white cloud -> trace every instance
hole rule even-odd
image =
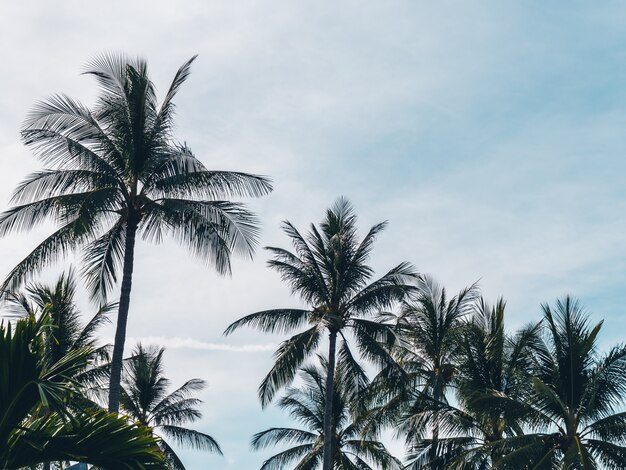
[[[264,351],[272,351],[276,349],[276,344],[271,343],[263,344],[248,344],[238,345],[219,343],[210,343],[191,338],[156,336],[147,336],[145,337],[131,337],[127,338],[127,344],[133,344],[138,343],[162,346],[168,349],[184,349],[204,351],[214,351],[246,353],[252,353]]]

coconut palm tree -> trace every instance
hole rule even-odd
[[[305,309],[277,309],[258,312],[246,316],[230,325],[224,333],[228,334],[245,325],[269,332],[288,333],[306,325],[306,329],[283,342],[275,353],[276,362],[258,389],[262,406],[269,404],[278,390],[291,382],[305,359],[311,356],[317,348],[324,332],[328,333],[328,373],[326,379],[326,406],[324,426],[324,470],[331,470],[333,424],[332,415],[333,383],[337,350],[344,363],[351,364],[351,376],[363,383],[362,371],[348,343],[348,331],[353,336],[361,354],[371,360],[386,363],[387,351],[381,342],[389,346],[395,341],[395,334],[392,326],[379,321],[377,317],[395,302],[403,299],[412,288],[410,284],[417,275],[409,263],[401,263],[372,283],[373,269],[366,264],[376,237],[385,227],[385,222],[373,226],[362,241],[358,241],[355,213],[350,203],[341,197],[327,213],[319,228],[312,224],[309,232],[305,237],[287,220],[282,227],[293,243],[295,254],[282,248],[268,247],[273,256],[268,265],[278,271],[291,288],[309,307]],[[342,343],[337,346],[338,335]]]
[[[121,417],[101,411],[78,411],[68,406],[69,402],[80,396],[80,388],[72,378],[77,371],[85,369],[93,351],[89,348],[75,349],[52,364],[47,359],[44,332],[53,326],[47,313],[36,319],[31,316],[8,324],[0,323],[0,356],[2,363],[0,370],[0,468],[9,469],[31,466],[50,461],[80,460],[103,468],[117,468],[129,470],[151,468],[161,468],[164,462],[156,441],[146,427],[128,424]],[[48,412],[41,413],[44,406]]]
[[[502,456],[498,452],[502,439],[523,434],[523,428],[530,416],[525,406],[510,406],[512,401],[523,403],[529,398],[531,390],[532,353],[539,341],[539,324],[530,325],[513,335],[506,334],[504,326],[505,303],[501,298],[493,308],[481,298],[469,320],[462,325],[458,335],[459,347],[455,363],[456,371],[451,385],[456,391],[456,403],[434,400],[425,400],[417,416],[422,423],[437,421],[444,436],[438,439],[439,454],[436,458],[444,468],[464,470],[480,470],[489,468]],[[432,458],[428,453],[435,443],[433,439],[417,439],[411,448],[409,460],[415,469],[429,464]],[[501,397],[507,397],[511,400],[503,407]]]
[[[503,456],[493,467],[506,469],[523,468],[552,469],[622,469],[626,460],[626,413],[623,408],[626,395],[626,345],[611,347],[606,354],[600,355],[598,351],[598,336],[603,322],[591,325],[588,316],[577,300],[568,296],[556,302],[554,307],[543,305],[543,324],[546,342],[535,350],[536,367],[532,381],[533,392],[527,404],[503,398],[501,406],[525,406],[534,413],[535,432],[502,440],[500,451]]]
[[[16,205],[0,215],[0,236],[30,228],[47,220],[53,220],[59,227],[13,269],[3,284],[3,290],[16,290],[29,276],[75,249],[82,248],[83,272],[94,298],[104,299],[117,282],[121,271],[121,291],[110,377],[109,410],[118,411],[120,381],[132,282],[136,236],[158,243],[168,233],[195,255],[210,262],[221,274],[229,273],[231,253],[236,252],[250,256],[256,245],[258,234],[257,219],[243,205],[228,201],[233,197],[266,195],[272,189],[266,178],[244,173],[208,170],[194,155],[186,144],[175,143],[172,133],[174,109],[173,99],[190,72],[193,57],[179,69],[162,103],[158,104],[154,86],[149,77],[145,61],[117,55],[101,55],[89,64],[86,73],[95,77],[100,86],[100,96],[93,111],[66,95],[57,95],[35,106],[28,116],[22,134],[23,142],[33,149],[48,168],[30,175],[17,188],[11,201]]]
[[[400,426],[415,462],[428,462],[429,468],[435,469],[443,468],[442,449],[439,445],[439,416],[448,405],[448,394],[453,384],[458,363],[463,318],[470,313],[478,294],[476,284],[464,289],[455,296],[449,297],[447,291],[431,278],[427,276],[419,276],[416,292],[403,302],[397,321],[397,327],[402,338],[395,349],[395,358],[402,368],[399,374],[383,370],[376,380],[373,388],[379,395],[378,400],[387,401],[372,416],[379,424],[391,422]],[[423,447],[428,431],[431,435],[428,446]]]
[[[202,417],[197,407],[202,401],[193,397],[194,392],[198,392],[206,386],[204,381],[199,379],[191,379],[171,393],[166,393],[171,381],[164,377],[162,359],[165,348],[144,348],[140,343],[135,349],[132,356],[127,362],[127,370],[123,380],[121,403],[122,408],[133,420],[151,428],[168,439],[172,439],[177,444],[217,453],[223,455],[219,445],[211,436],[185,427],[186,424]],[[184,464],[165,439],[161,439],[159,444],[168,461],[168,468],[175,470],[185,470]]]
[[[254,435],[252,439],[252,448],[257,450],[280,444],[293,446],[267,459],[261,466],[261,470],[311,469],[318,468],[323,459],[324,422],[326,395],[326,377],[329,364],[324,358],[320,357],[320,365],[309,364],[300,371],[302,382],[300,388],[288,387],[285,394],[278,402],[279,407],[289,412],[290,416],[303,425],[306,429],[290,428],[271,428]],[[342,374],[342,363],[336,367],[333,397],[333,419],[336,429],[332,436],[333,443],[332,468],[336,470],[371,470],[375,468],[384,470],[401,469],[401,463],[388,452],[384,445],[371,437],[361,435],[363,421],[354,412],[359,409],[357,402],[363,398],[353,386],[351,380],[344,381]]]

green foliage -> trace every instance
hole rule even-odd
[[[278,402],[278,406],[287,411],[293,419],[303,425],[304,429],[290,428],[272,428],[256,434],[252,439],[252,446],[255,450],[281,445],[292,446],[266,460],[260,470],[312,469],[318,467],[322,460],[326,390],[327,360],[320,358],[321,366],[308,365],[299,372],[302,384],[299,388],[290,387],[286,389],[285,394]],[[401,468],[400,462],[388,452],[384,445],[376,440],[375,436],[362,436],[364,420],[356,410],[360,409],[358,402],[363,398],[352,385],[352,380],[345,380],[339,367],[335,375],[333,403],[333,422],[337,428],[333,436],[333,468],[339,470],[363,470],[382,468],[391,470]]]
[[[174,143],[172,132],[174,109],[173,99],[188,76],[194,56],[179,69],[162,103],[158,104],[153,84],[149,77],[145,61],[117,55],[104,55],[96,58],[89,64],[86,73],[95,77],[101,88],[96,106],[91,110],[68,96],[56,95],[34,106],[28,116],[22,134],[24,143],[33,149],[47,167],[28,176],[15,190],[12,200],[16,205],[0,216],[0,235],[29,229],[49,219],[60,227],[18,265],[6,279],[3,288],[14,289],[40,269],[79,247],[83,248],[83,273],[94,295],[103,299],[118,279],[119,270],[123,264],[128,224],[138,224],[144,239],[160,241],[163,235],[170,234],[197,255],[210,261],[221,273],[230,271],[230,255],[232,251],[251,254],[258,235],[257,220],[244,206],[226,201],[231,197],[261,196],[272,190],[267,178],[244,173],[207,170],[186,145]]]
[[[205,381],[198,379],[191,379],[170,394],[166,393],[171,382],[164,377],[162,361],[164,349],[146,349],[139,343],[127,363],[127,370],[123,380],[121,403],[123,409],[131,418],[180,445],[189,446],[196,449],[223,454],[218,443],[209,435],[185,427],[186,424],[201,419],[201,414],[197,407],[203,402],[192,395],[206,387]],[[160,440],[159,444],[168,461],[169,468],[176,470],[185,470],[185,466],[170,445],[164,440]]]
[[[328,211],[319,228],[312,224],[309,232],[305,237],[289,222],[283,222],[283,229],[291,239],[295,252],[275,247],[267,247],[274,257],[268,263],[307,305],[308,309],[278,309],[253,313],[231,324],[225,334],[247,325],[268,332],[291,332],[308,325],[306,330],[296,334],[281,344],[276,352],[274,365],[259,387],[259,396],[263,407],[267,406],[279,390],[291,382],[302,365],[316,350],[323,333],[327,333],[329,338],[326,410],[325,415],[324,470],[331,470],[332,441],[330,437],[335,428],[332,419],[333,385],[338,335],[340,340],[339,357],[348,373],[344,380],[353,379],[352,385],[358,389],[364,385],[364,372],[350,349],[347,334],[352,336],[362,357],[383,367],[391,361],[388,351],[397,339],[393,326],[384,322],[386,312],[394,303],[403,299],[412,288],[411,283],[417,277],[410,263],[401,263],[373,282],[373,270],[367,263],[375,238],[386,227],[384,222],[371,228],[363,240],[358,240],[356,223],[357,219],[351,204],[342,197]]]
[[[101,411],[88,411],[72,412],[68,406],[69,401],[81,394],[75,378],[77,371],[84,370],[92,352],[90,348],[74,349],[51,364],[46,355],[44,332],[53,327],[48,314],[43,314],[38,320],[31,316],[8,324],[0,324],[0,419],[0,468],[12,469],[53,460],[80,460],[103,467],[133,469],[162,468],[162,456],[148,429],[142,426],[127,424],[124,419]]]
[[[604,356],[598,353],[598,337],[602,324],[590,325],[588,316],[577,301],[566,296],[553,307],[543,305],[544,318],[543,325],[545,340],[535,348],[535,367],[532,382],[532,393],[526,405],[532,414],[533,433],[503,440],[500,452],[504,456],[495,463],[497,468],[511,469],[530,462],[538,468],[598,469],[622,469],[626,460],[626,413],[622,411],[626,394],[626,347],[622,345],[613,347]],[[508,399],[504,403],[519,407],[524,404]]]
[[[20,291],[6,294],[6,303],[10,314],[18,318],[32,317],[37,319],[47,315],[51,326],[42,332],[44,343],[44,352],[46,363],[52,364],[71,351],[87,348],[92,351],[86,368],[77,372],[73,380],[80,384],[82,394],[96,398],[101,394],[108,376],[108,368],[110,345],[98,346],[97,330],[110,321],[108,316],[117,304],[108,303],[101,306],[96,313],[86,324],[82,324],[75,300],[77,284],[74,272],[71,268],[68,272],[62,274],[52,286],[33,282]]]
[[[316,350],[323,332],[339,333],[342,339],[340,348],[347,357],[353,357],[346,335],[349,331],[354,337],[359,350],[365,357],[379,363],[384,363],[388,358],[385,348],[395,342],[396,336],[392,326],[380,321],[384,312],[407,294],[416,275],[409,263],[400,264],[372,283],[373,269],[366,264],[376,237],[385,227],[385,223],[374,225],[360,243],[357,236],[356,216],[349,202],[341,197],[327,213],[319,228],[314,225],[306,236],[302,236],[290,222],[283,222],[283,229],[291,239],[295,252],[273,247],[267,247],[274,257],[268,263],[309,307],[308,309],[280,309],[261,311],[246,316],[230,325],[224,334],[229,334],[243,326],[249,326],[265,332],[289,333],[306,325],[307,329],[284,341],[276,352],[274,365],[258,389],[262,406],[268,406],[276,392],[293,380],[299,368]],[[356,361],[352,361],[354,378],[360,376]]]

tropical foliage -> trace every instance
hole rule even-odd
[[[279,407],[287,411],[293,419],[303,425],[305,429],[291,428],[272,428],[256,434],[252,440],[252,448],[257,449],[280,445],[293,446],[267,459],[261,466],[261,470],[311,469],[319,467],[323,459],[324,419],[326,395],[326,379],[328,364],[324,358],[320,357],[320,365],[310,364],[302,368],[299,374],[302,382],[300,388],[289,387],[278,403]],[[349,381],[344,380],[342,364],[340,362],[335,373],[333,400],[333,422],[336,428],[332,437],[333,443],[332,468],[339,470],[372,470],[377,468],[400,469],[402,464],[386,450],[384,445],[375,439],[363,435],[364,418],[358,414],[364,411],[359,403],[363,398]]]
[[[80,390],[73,378],[77,371],[83,370],[92,352],[89,348],[75,349],[52,364],[47,359],[44,332],[52,327],[49,317],[45,313],[40,319],[30,317],[7,324],[0,324],[0,416],[0,468],[12,469],[55,460],[79,460],[106,468],[140,469],[147,468],[162,468],[162,457],[156,441],[148,429],[140,425],[129,424],[122,418],[99,411],[88,410],[78,411],[68,406],[70,400],[80,395]],[[45,406],[47,413],[40,413]]]
[[[81,385],[82,394],[93,399],[99,398],[105,386],[105,382],[108,377],[108,363],[110,359],[110,345],[100,345],[97,337],[98,329],[110,322],[108,316],[116,305],[110,303],[102,305],[91,319],[84,326],[76,304],[77,283],[73,269],[62,274],[52,286],[39,283],[31,283],[22,290],[14,293],[7,293],[5,299],[9,316],[40,318],[47,314],[51,326],[42,332],[45,348],[44,353],[46,362],[51,365],[70,352],[75,350],[88,349],[92,351],[86,369],[77,371],[72,379]]]
[[[96,106],[91,110],[69,96],[56,95],[31,109],[22,133],[23,142],[33,149],[47,167],[30,175],[17,187],[11,200],[16,205],[0,215],[0,235],[29,229],[50,219],[59,225],[56,231],[42,242],[12,270],[1,288],[14,291],[30,276],[74,250],[82,248],[82,273],[94,298],[104,299],[122,274],[121,291],[110,377],[109,409],[117,412],[123,353],[132,281],[136,235],[158,243],[168,233],[197,256],[208,261],[221,273],[230,273],[230,257],[233,252],[251,256],[258,239],[258,225],[255,216],[241,204],[228,201],[233,197],[265,195],[273,189],[266,178],[245,173],[208,170],[185,144],[176,144],[172,134],[174,110],[173,99],[189,75],[193,57],[179,69],[163,101],[159,104],[145,61],[117,55],[104,55],[94,59],[85,72],[95,77],[100,87],[100,94]]]
[[[360,242],[357,233],[357,219],[351,204],[341,197],[327,213],[319,228],[313,225],[305,237],[289,221],[283,222],[283,230],[291,239],[296,252],[274,247],[267,247],[274,257],[268,263],[307,305],[307,309],[276,309],[253,313],[231,324],[225,332],[228,334],[243,326],[250,326],[266,332],[287,333],[306,326],[305,330],[298,333],[282,343],[276,352],[274,365],[259,387],[259,396],[264,407],[270,403],[276,392],[292,381],[302,363],[316,351],[324,333],[328,334],[328,369],[327,373],[324,430],[324,470],[331,469],[332,439],[336,426],[332,419],[335,368],[337,349],[341,360],[354,380],[353,387],[363,387],[366,380],[362,369],[348,341],[348,335],[352,335],[360,353],[368,359],[381,364],[388,363],[388,349],[397,339],[392,325],[380,321],[381,316],[397,301],[401,301],[412,288],[411,283],[417,275],[409,263],[401,263],[373,282],[373,270],[367,263],[376,237],[385,227],[385,223],[374,225]],[[337,347],[338,336],[341,342]]]
[[[152,429],[158,434],[181,445],[222,454],[220,447],[211,436],[185,427],[186,424],[202,418],[198,407],[202,401],[194,397],[194,393],[205,389],[205,381],[198,379],[191,379],[171,393],[166,392],[171,382],[164,376],[162,360],[164,349],[144,348],[140,343],[135,349],[132,356],[127,362],[127,370],[123,380],[121,403],[123,410],[135,421]],[[167,459],[170,468],[174,470],[185,470],[184,464],[171,446],[165,439],[160,439],[159,445]]]
[[[626,412],[622,411],[626,394],[626,346],[614,346],[601,356],[598,350],[598,336],[603,322],[592,325],[578,301],[567,296],[552,307],[543,305],[543,325],[545,340],[535,350],[536,365],[532,380],[532,393],[527,404],[532,417],[530,433],[504,440],[498,465],[503,468],[517,468],[530,462],[535,468],[608,469],[623,469],[626,462]],[[523,404],[504,396],[500,408],[518,409]]]
[[[375,240],[387,223],[376,224],[360,239],[355,211],[347,200],[341,197],[326,212],[323,221],[303,234],[287,220],[281,224],[294,249],[271,247],[269,265],[301,300],[301,307],[264,310],[246,316],[228,326],[226,335],[246,325],[271,334],[292,335],[278,346],[273,364],[257,390],[264,408],[282,392],[278,405],[300,426],[270,428],[253,436],[252,447],[257,450],[278,446],[283,449],[262,463],[261,470],[419,470],[614,470],[626,468],[626,346],[600,347],[601,322],[594,323],[575,298],[566,297],[542,308],[543,318],[512,333],[506,331],[504,299],[490,307],[474,284],[455,295],[404,261],[377,278],[369,262]],[[22,139],[43,162],[44,168],[28,176],[14,191],[10,208],[0,215],[0,237],[52,221],[57,228],[10,272],[0,287],[0,298],[10,317],[0,323],[0,468],[34,470],[79,461],[104,469],[186,469],[174,447],[181,446],[222,454],[214,438],[187,426],[201,418],[199,392],[205,388],[205,381],[193,378],[172,392],[164,371],[163,348],[138,346],[129,358],[123,359],[137,237],[157,243],[169,235],[223,275],[230,273],[232,255],[252,256],[259,239],[259,223],[255,215],[235,199],[265,196],[273,189],[268,178],[247,173],[210,170],[173,135],[174,99],[189,75],[194,56],[179,69],[160,104],[144,60],[105,54],[93,60],[85,71],[99,83],[99,96],[92,109],[65,95],[55,95],[32,108],[22,131]],[[85,323],[76,305],[77,277],[71,269],[50,286],[33,280],[45,267],[76,253],[81,259],[80,277],[100,310]],[[101,345],[97,335],[115,306],[118,311],[113,349]],[[406,448],[403,463],[383,446],[383,433],[392,431]],[[119,303],[105,301],[119,284]]]

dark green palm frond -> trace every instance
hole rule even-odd
[[[165,441],[161,440],[159,443],[159,446],[166,459],[169,466],[167,470],[187,470],[183,463],[173,449]]]
[[[405,262],[395,267],[380,278],[362,289],[352,298],[348,302],[349,307],[356,313],[361,315],[388,309],[396,302],[403,300],[414,288],[411,284],[418,275],[411,264]]]
[[[96,313],[88,322],[74,340],[73,347],[78,347],[95,346],[96,335],[96,331],[104,325],[112,323],[109,316],[118,305],[114,302],[102,304]]]
[[[76,416],[70,421],[62,421],[55,415],[37,419],[28,424],[28,428],[13,435],[8,444],[11,449],[7,468],[23,467],[47,461],[56,461],[75,460],[89,463],[98,467],[131,470],[153,468],[162,468],[163,462],[157,441],[153,438],[148,428],[141,426],[128,424],[123,418],[100,411]]]
[[[337,373],[342,379],[350,393],[354,395],[352,399],[348,399],[351,405],[355,406],[360,405],[358,402],[363,400],[363,397],[370,382],[366,372],[353,355],[346,340],[341,341],[337,357]]]
[[[12,203],[20,204],[26,202],[30,202],[38,200],[41,195],[45,194],[49,198],[53,198],[65,195],[71,193],[89,193],[97,190],[103,187],[115,187],[118,183],[115,178],[105,173],[97,171],[81,169],[74,169],[72,170],[45,170],[33,173],[27,176],[25,180],[18,185],[11,198]]]
[[[64,195],[48,198],[13,207],[0,215],[0,235],[4,236],[10,233],[29,230],[36,225],[51,219],[66,223],[76,219],[80,215],[84,214],[93,217],[97,215],[97,211],[106,203],[116,200],[116,193],[107,188],[96,191]]]
[[[163,425],[158,428],[169,438],[171,438],[180,445],[185,446],[189,446],[195,449],[218,453],[219,455],[223,455],[221,448],[215,440],[210,436],[201,432],[173,425]]]
[[[178,241],[189,248],[193,254],[212,263],[221,274],[230,273],[230,255],[233,251],[251,257],[256,246],[259,234],[258,224],[255,216],[241,205],[224,201],[197,201],[177,199],[162,199],[146,206],[146,216],[142,222],[143,238],[159,242],[164,232],[169,233]]]
[[[305,324],[310,313],[308,310],[288,309],[276,309],[257,312],[246,316],[234,322],[224,331],[224,335],[229,335],[239,328],[245,326],[249,326],[264,332],[273,333],[288,333]]]
[[[123,264],[123,259],[126,242],[126,225],[123,219],[119,219],[107,232],[90,243],[85,245],[82,251],[83,257],[83,267],[81,271],[86,280],[87,285],[92,299],[98,299],[103,302],[109,293],[116,284],[118,279],[118,274]]]
[[[304,470],[314,470],[321,460],[322,455],[321,451],[322,447],[320,442],[315,444],[305,444],[292,447],[273,456],[264,461],[260,470],[283,470],[295,461],[300,460],[300,463],[293,469]]]
[[[620,412],[595,421],[584,428],[581,433],[582,437],[592,436],[601,440],[606,441],[626,442],[626,412]]]
[[[14,291],[37,272],[55,261],[68,255],[73,249],[77,241],[91,238],[91,227],[86,227],[76,219],[63,226],[51,235],[39,245],[10,272],[0,288],[0,291]]]
[[[361,355],[367,359],[383,368],[388,366],[392,367],[395,363],[391,354],[391,348],[396,344],[397,338],[393,326],[369,320],[354,318],[350,320],[350,325]]]
[[[163,377],[162,356],[164,352],[164,348],[145,348],[139,343],[134,351],[131,360],[126,363],[127,371],[126,377],[123,379],[124,387],[129,398],[140,412],[135,418],[148,425],[148,416],[153,406],[155,405],[166,396],[166,390],[169,385],[169,381]]]
[[[626,462],[626,446],[614,444],[603,440],[589,439],[586,442],[586,446],[589,450],[590,454],[601,464],[603,469],[610,470],[620,470],[624,468],[624,462]]]
[[[146,194],[154,195],[155,199],[164,198],[178,198],[182,199],[201,198],[212,200],[221,200],[232,197],[260,197],[269,193],[273,189],[270,180],[266,177],[239,172],[219,171],[211,171],[200,168],[187,168],[195,163],[185,161],[181,162],[181,158],[167,158],[159,167],[158,173],[150,176],[155,181],[147,180],[143,190]],[[196,158],[191,155],[186,158],[191,160]],[[183,153],[182,149],[177,153]]]
[[[254,450],[258,450],[269,447],[282,444],[289,445],[295,444],[299,445],[308,444],[313,444],[318,437],[318,435],[307,431],[293,428],[270,428],[270,429],[257,433],[252,437],[251,446]]]
[[[172,403],[160,409],[160,411],[151,411],[151,422],[156,426],[173,425],[177,426],[195,421],[201,418],[202,414],[198,407],[202,402],[202,400],[195,398],[186,398]]]
[[[295,335],[282,343],[274,354],[275,360],[273,367],[263,380],[258,390],[261,403],[263,407],[267,406],[272,400],[276,392],[285,385],[291,382],[295,376],[299,368],[312,351],[316,349],[321,336],[317,326],[315,326],[303,332]]]
[[[156,134],[169,130],[169,127],[174,109],[173,100],[183,83],[186,81],[190,74],[192,64],[199,55],[195,54],[178,69],[161,105],[158,114],[157,123],[155,123],[153,132],[158,133]]]
[[[626,376],[626,346],[620,345],[612,348],[602,357],[598,358],[597,362],[589,372],[588,385],[584,391],[580,401],[580,405],[589,419],[601,419],[608,415],[615,413],[619,406],[623,405],[626,394],[626,382],[624,379]]]
[[[319,420],[323,418],[324,396],[320,394],[320,389],[313,389],[303,392],[299,389],[287,388],[284,395],[278,402],[278,406],[282,409],[288,410],[289,414],[293,419],[317,434],[323,433],[323,420]]]
[[[189,380],[173,392],[169,394],[164,398],[154,407],[153,412],[158,413],[162,410],[173,404],[175,404],[183,400],[187,399],[196,392],[200,391],[206,388],[206,382],[201,379],[194,378]]]
[[[302,425],[305,429],[283,428],[274,428],[255,434],[252,441],[252,447],[256,450],[278,445],[293,446],[267,460],[267,468],[316,469],[321,461],[322,455],[326,393],[326,378],[329,362],[322,356],[318,356],[318,362],[308,364],[301,369],[299,376],[301,380],[299,388],[289,387],[278,403],[280,408],[288,412],[291,417]],[[336,428],[335,445],[333,455],[333,468],[380,468],[397,469],[401,468],[399,461],[392,456],[380,442],[362,437],[360,433],[362,417],[351,412],[352,400],[358,398],[353,386],[354,379],[347,380],[342,373],[344,367],[337,367],[335,374],[335,386],[333,390],[333,419]],[[381,467],[371,467],[368,461]],[[355,410],[358,414],[362,409],[355,406]]]

